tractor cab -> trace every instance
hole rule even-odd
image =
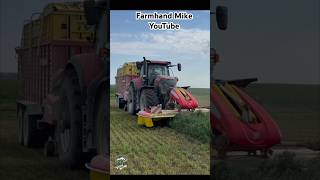
[[[144,79],[143,80],[143,85],[148,86],[155,86],[159,85],[159,82],[163,80],[172,80],[176,82],[172,85],[176,85],[176,83],[178,80],[178,78],[176,77],[172,77],[170,74],[169,68],[173,67],[174,66],[178,66],[178,69],[180,72],[181,68],[181,64],[173,65],[168,61],[164,61],[146,60],[144,56],[144,60],[141,62],[137,62],[137,68],[139,69],[140,73],[140,78]]]
[[[147,77],[149,77],[148,82],[149,85],[154,85],[154,80],[159,76],[170,76],[169,70],[168,66],[162,64],[158,64],[150,63],[147,70]]]

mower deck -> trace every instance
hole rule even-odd
[[[175,117],[178,112],[175,110],[163,110],[159,113],[151,113],[144,111],[140,111],[137,113],[138,117],[138,125],[143,125],[149,128],[150,127],[154,127],[154,123],[155,121],[166,120],[169,118],[171,118]]]

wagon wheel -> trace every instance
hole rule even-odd
[[[273,152],[273,150],[269,148],[270,149],[266,149],[262,150],[262,156],[265,158],[270,158],[272,156]]]
[[[51,137],[49,137],[48,141],[45,143],[43,151],[45,156],[47,157],[51,157],[55,155],[56,151],[55,147],[56,145],[54,141],[53,141]]]
[[[248,156],[256,156],[257,154],[258,153],[254,150],[250,151],[248,151]]]

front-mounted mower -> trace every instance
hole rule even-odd
[[[213,144],[218,153],[218,158],[225,158],[227,151],[247,151],[249,156],[250,154],[256,155],[256,151],[260,151],[263,156],[267,157],[272,154],[271,147],[280,143],[281,135],[279,128],[273,119],[261,105],[257,103],[254,99],[247,94],[243,86],[245,86],[255,79],[245,79],[247,80],[229,81],[216,81],[211,94],[211,100],[213,104],[211,114],[211,124],[213,132]]]
[[[212,139],[212,146],[218,153],[217,159],[224,159],[228,151],[247,151],[249,155],[254,154],[258,151],[261,151],[263,156],[268,157],[272,152],[271,147],[281,142],[281,134],[279,128],[275,122],[265,109],[246,93],[245,88],[248,84],[257,80],[257,78],[227,81],[217,80],[214,76],[214,68],[217,62],[219,62],[219,56],[213,47],[213,41],[211,41],[211,54],[210,54],[213,64],[211,67],[211,110],[210,119],[213,138]],[[228,11],[226,7],[221,6],[217,6],[215,12],[211,12],[211,14],[216,16],[217,25],[220,30],[226,30],[228,19]],[[211,34],[215,31],[211,28]],[[213,11],[213,2],[211,8]],[[210,18],[214,20],[215,18]]]

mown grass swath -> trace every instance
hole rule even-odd
[[[203,113],[199,111],[195,112],[185,112],[177,115],[173,120],[169,122],[170,127],[176,130],[176,131],[199,140],[205,143],[209,143],[210,139],[210,130],[209,117],[209,113]]]
[[[235,165],[230,163],[223,162],[215,166],[213,174],[214,178],[221,180],[231,180],[235,179],[242,180],[257,180],[255,179],[264,180],[271,180],[275,179],[280,180],[302,180],[300,179],[309,180],[315,180],[319,179],[320,175],[319,166],[320,168],[320,153],[316,158],[307,160],[298,159],[293,152],[284,151],[283,153],[276,155],[270,160],[262,160],[251,162],[252,163],[242,161],[242,164]]]

